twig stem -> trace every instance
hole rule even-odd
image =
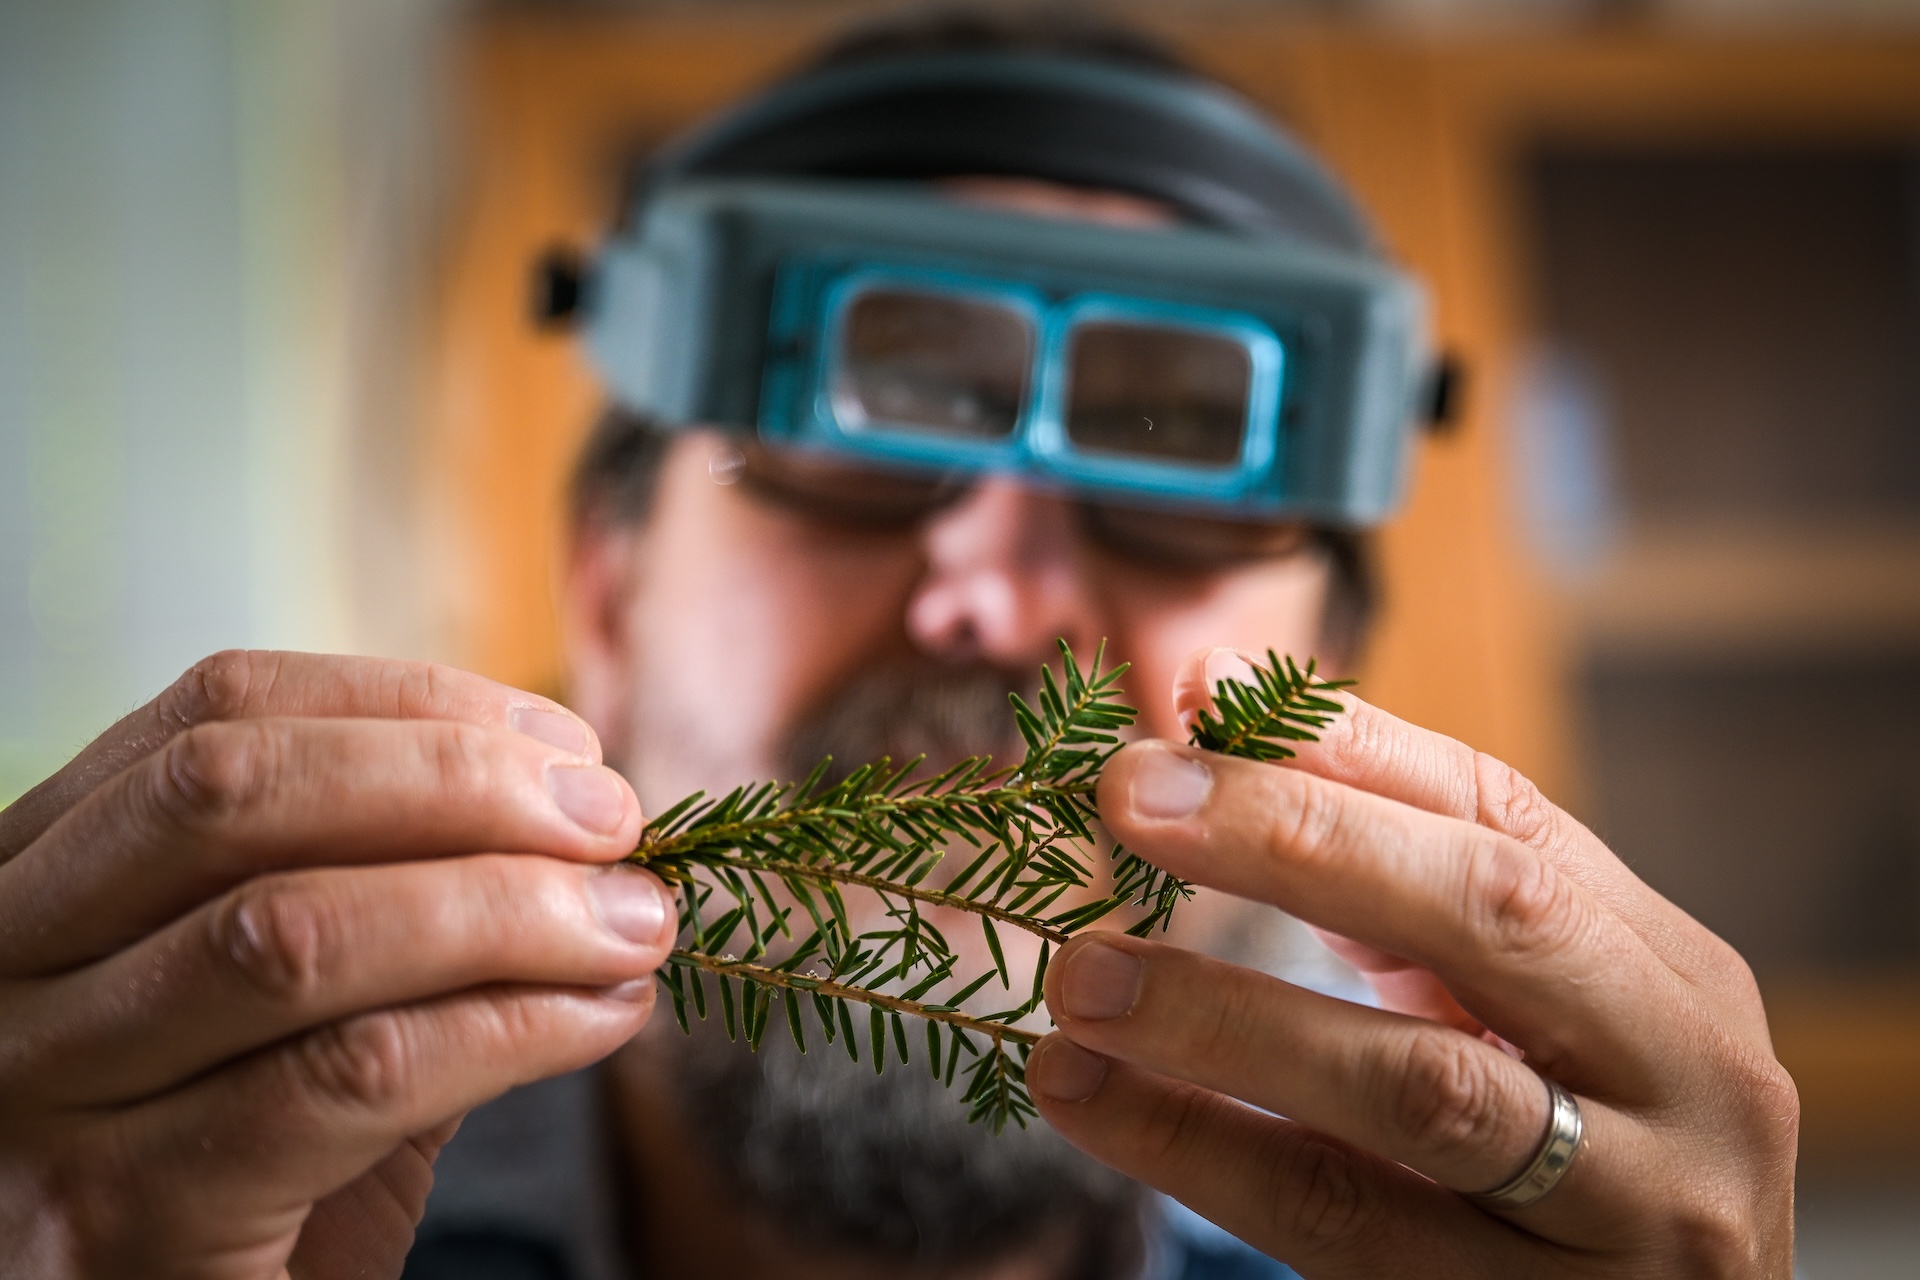
[[[1032,1032],[864,988],[796,974],[786,970],[678,949],[671,952],[674,960],[712,972],[778,988],[861,1003],[889,1011],[948,1024],[989,1037],[996,1043],[1006,1040],[1029,1045],[1036,1044],[1041,1037]]]
[[[1070,940],[1070,934],[1047,926],[1034,918],[973,898],[908,885],[896,880],[847,870],[829,865],[725,855],[703,857],[702,865],[717,867],[723,866],[746,872],[762,872],[783,878],[789,877],[831,882],[870,889],[883,896],[903,897],[930,905],[950,908],[992,918],[1060,946]]]

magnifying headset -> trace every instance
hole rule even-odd
[[[1451,379],[1427,346],[1424,290],[1382,255],[1361,213],[1311,156],[1235,96],[1185,75],[1072,56],[986,52],[905,56],[802,75],[665,148],[640,173],[624,220],[583,272],[549,260],[543,314],[582,325],[593,363],[617,404],[668,429],[693,425],[726,430],[785,487],[917,510],[991,472],[1071,493],[1107,512],[1164,513],[1209,527],[1372,526],[1400,502],[1416,424],[1443,418]],[[938,181],[975,174],[1147,197],[1174,212],[1170,226],[1093,225],[959,201]]]

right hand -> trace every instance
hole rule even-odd
[[[234,1280],[398,1275],[431,1180],[432,1158],[467,1109],[517,1084],[582,1067],[614,1050],[645,1023],[675,926],[670,894],[652,875],[612,865],[635,847],[643,822],[638,802],[584,722],[551,702],[448,668],[368,659],[234,652],[208,658],[0,815],[0,1274],[48,1280],[131,1276]]]

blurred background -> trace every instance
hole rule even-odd
[[[1781,1054],[1803,1090],[1802,1269],[1807,1277],[1920,1276],[1920,407],[1920,0],[1167,0],[1114,7],[1286,119],[1362,193],[1395,249],[1438,288],[1442,335],[1472,369],[1465,421],[1425,447],[1414,504],[1385,540],[1390,610],[1362,681],[1374,700],[1513,761],[1600,830],[1646,879],[1741,948],[1761,977]],[[561,477],[598,398],[576,353],[526,323],[528,263],[548,243],[589,244],[611,209],[617,161],[779,70],[863,4],[423,0],[0,0],[0,804],[206,652],[238,644],[435,657],[549,692],[558,686],[552,585]]]

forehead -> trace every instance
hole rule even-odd
[[[1181,220],[1173,207],[1153,198],[1112,190],[1077,187],[1039,179],[985,175],[968,175],[939,180],[934,185],[958,202],[1038,216],[1128,228],[1156,228],[1177,225]]]

